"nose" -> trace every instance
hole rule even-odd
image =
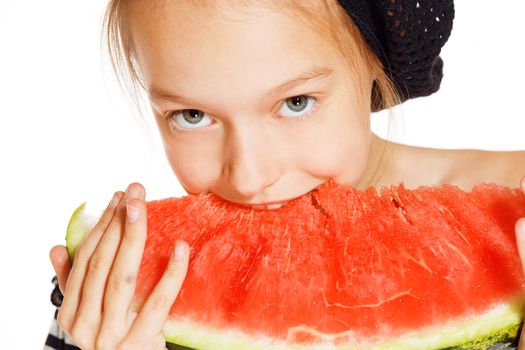
[[[232,131],[227,139],[224,166],[224,173],[228,184],[241,196],[247,198],[253,197],[262,192],[276,182],[280,175],[279,154],[275,142],[272,142],[262,128],[256,128],[253,126],[250,128],[246,127]]]

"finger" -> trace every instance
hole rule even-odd
[[[74,329],[78,329],[80,337],[85,340],[84,345],[87,348],[93,348],[99,330],[103,312],[103,301],[107,280],[121,239],[125,214],[125,201],[123,198],[120,202],[110,223],[95,249],[88,263],[81,294],[80,301],[75,319]],[[79,336],[75,340],[79,341]]]
[[[51,262],[57,276],[60,292],[64,294],[66,284],[69,273],[71,269],[71,264],[66,247],[61,245],[57,245],[51,249],[49,254]]]
[[[515,229],[517,244],[518,251],[521,261],[522,270],[525,274],[525,218],[520,218],[516,223],[515,225]]]
[[[89,261],[99,242],[102,235],[107,229],[115,214],[117,207],[123,196],[121,191],[115,193],[112,199],[100,219],[90,232],[83,239],[76,251],[74,260],[65,287],[64,299],[57,319],[61,327],[68,331],[73,322],[80,302],[83,283],[86,273]]]
[[[128,318],[128,314],[132,300],[135,291],[136,279],[138,273],[146,239],[147,227],[147,217],[146,206],[144,202],[145,190],[141,187],[140,191],[135,190],[130,192],[126,199],[126,221],[123,237],[109,277],[104,298],[104,314],[102,324],[101,338],[119,338],[114,335],[124,335],[127,331],[131,323],[126,322]],[[133,194],[139,195],[133,199]]]
[[[187,272],[189,256],[189,247],[187,243],[183,241],[177,241],[176,246],[168,262],[165,272],[151,293],[137,317],[130,331],[130,339],[137,339],[145,335],[153,337],[161,332],[168,315],[169,311],[179,292]]]
[[[524,175],[521,179],[520,184],[521,189],[525,194],[525,177]]]
[[[121,349],[159,349],[168,350],[166,342],[165,335],[163,332],[159,332],[159,333],[152,337],[147,338],[143,337],[139,339],[135,339],[125,338],[123,342],[119,344]],[[176,347],[178,350],[179,348],[177,345]]]

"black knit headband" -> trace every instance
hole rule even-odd
[[[443,74],[443,62],[439,55],[441,49],[447,40],[452,29],[454,14],[453,0],[339,0],[340,4],[347,12],[360,30],[369,45],[382,62],[387,73],[394,83],[402,100],[429,95],[438,90]]]

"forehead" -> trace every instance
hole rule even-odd
[[[293,71],[300,72],[309,67],[333,64],[337,63],[336,55],[337,50],[331,45],[317,32],[305,24],[304,20],[295,18],[287,11],[280,11],[271,6],[261,5],[259,1],[245,1],[242,6],[232,5],[230,1],[138,1],[128,11],[129,27],[136,57],[142,74],[147,84],[153,81],[156,85],[169,86],[171,82],[187,78],[193,81],[206,80],[209,86],[219,81],[231,84],[262,81],[278,82],[291,75]]]

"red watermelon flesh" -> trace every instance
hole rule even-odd
[[[515,241],[514,226],[517,219],[525,216],[525,199],[520,190],[485,184],[476,186],[468,193],[449,185],[408,190],[402,185],[362,191],[330,182],[276,210],[255,210],[228,202],[211,194],[148,202],[148,237],[137,284],[135,307],[139,309],[163,273],[176,239],[186,240],[191,246],[189,270],[181,291],[171,310],[172,320],[189,320],[194,327],[223,332],[233,330],[254,339],[263,336],[278,344],[379,344],[411,332],[482,314],[500,304],[514,303],[523,294],[524,280]],[[199,340],[184,339],[185,345],[195,347]]]

